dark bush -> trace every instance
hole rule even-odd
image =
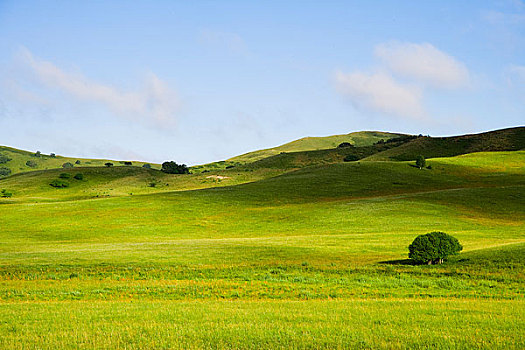
[[[339,147],[337,148],[341,148],[354,147],[351,143],[347,142],[343,142],[337,146]]]
[[[36,162],[32,160],[29,160],[26,162],[26,166],[33,168],[34,168],[38,165],[37,164]]]
[[[74,179],[79,180],[83,180],[84,178],[83,174],[81,173],[77,173],[76,175],[75,173]]]
[[[425,160],[424,156],[420,155],[416,157],[416,166],[420,169],[424,168],[426,164],[426,160]]]
[[[65,162],[67,163],[62,164],[62,167],[66,169],[67,168],[72,168],[75,166],[71,163],[69,162]]]
[[[133,163],[129,161],[125,161],[124,164],[124,165],[129,166],[133,165],[131,164]]]
[[[76,165],[80,165],[81,163],[81,161],[80,160],[76,160],[75,163]]]
[[[345,156],[343,160],[346,162],[356,161],[360,159],[357,155],[350,154],[350,155]]]
[[[50,186],[57,188],[65,188],[69,187],[69,183],[61,180],[53,180],[50,184]]]
[[[50,157],[55,158],[56,158],[56,154],[54,153],[50,153]]]
[[[6,190],[7,189],[2,189],[0,192],[0,197],[5,198],[10,198],[12,197],[12,193]]]
[[[151,164],[147,163],[144,163],[142,167],[147,169],[151,169]]]
[[[427,234],[418,236],[415,239],[409,247],[409,258],[414,260],[416,263],[425,264],[440,264],[450,255],[454,255],[461,251],[463,247],[455,237],[442,232],[432,232]]]
[[[113,167],[113,163],[108,162],[104,164],[106,167]]]
[[[61,173],[59,176],[59,178],[63,179],[67,179],[71,178],[71,174],[67,173]]]
[[[184,164],[180,164],[180,165],[173,161],[167,161],[162,164],[162,171],[169,174],[189,174],[189,170],[187,166]]]
[[[41,152],[40,151],[36,151],[34,155],[36,157],[41,157]]]
[[[4,167],[0,167],[0,176],[7,176],[11,174],[11,169]]]
[[[8,155],[0,154],[0,164],[4,164],[8,162],[12,159],[7,156]]]
[[[235,167],[235,165],[229,165],[224,168],[226,169],[230,169]]]

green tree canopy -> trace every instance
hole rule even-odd
[[[431,264],[435,263],[440,264],[450,255],[456,254],[462,250],[462,246],[456,238],[443,232],[433,232],[416,237],[409,247],[409,258],[414,260],[417,263],[422,263]]]

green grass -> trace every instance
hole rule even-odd
[[[117,167],[124,166],[124,161],[120,161],[101,159],[97,159],[75,158],[58,156],[52,157],[49,155],[42,154],[36,157],[35,153],[4,146],[0,146],[0,155],[4,155],[11,159],[7,163],[0,164],[0,168],[5,167],[11,169],[11,174],[15,174],[35,171],[37,170],[60,169],[64,163],[70,163],[77,167],[100,167],[109,162],[113,164]],[[147,163],[134,161],[131,163],[135,166],[141,167]],[[156,169],[160,169],[160,165],[151,163],[152,168]],[[29,166],[25,163],[29,161],[34,162],[36,166]],[[80,164],[75,163],[80,160]]]
[[[231,158],[227,160],[191,167],[192,172],[223,170],[227,167],[238,167],[284,153],[334,149],[343,142],[349,142],[357,147],[361,147],[370,146],[381,139],[386,140],[402,135],[393,133],[370,131],[364,131],[362,132],[357,132],[341,135],[335,135],[323,137],[306,137],[275,147],[251,152]],[[333,162],[335,155],[324,156],[329,160],[321,163]],[[357,152],[368,155],[371,154],[369,150],[366,150]],[[320,159],[319,154],[313,156],[314,159]],[[264,168],[268,164],[263,165],[259,165],[258,168]],[[306,154],[307,158],[311,155]],[[317,164],[322,164],[318,161]],[[276,167],[271,165],[269,167]]]
[[[477,134],[448,137],[420,137],[410,142],[403,144],[398,147],[374,154],[366,159],[371,160],[415,160],[418,155],[422,155],[427,158],[444,157],[450,157],[475,152],[498,151],[513,151],[525,149],[525,127],[516,127]]]
[[[67,173],[83,172],[85,179],[58,190],[47,184],[65,171],[61,169],[16,175],[0,180],[0,188],[12,190],[14,197],[0,200],[0,348],[386,348],[524,348],[525,213],[523,203],[525,184],[525,151],[480,153],[428,160],[433,169],[417,169],[408,162],[351,162],[294,168],[229,169],[210,173],[230,176],[219,183],[203,174],[172,176],[157,171],[131,167],[70,169]],[[416,266],[407,264],[408,245],[418,234],[442,230],[460,239],[465,251],[440,266]],[[151,188],[147,183],[154,176],[162,186]],[[111,194],[94,198],[93,193]]]

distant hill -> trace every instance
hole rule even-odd
[[[55,169],[62,168],[63,164],[70,163],[77,167],[100,167],[109,162],[117,166],[126,166],[125,161],[120,161],[104,159],[95,159],[77,158],[48,155],[35,152],[31,152],[4,146],[0,146],[0,177],[2,177],[2,168],[6,168],[10,170],[10,175],[20,173],[41,170]],[[139,162],[131,161],[132,165],[141,166],[145,164],[145,162]],[[151,163],[152,168],[159,169],[160,165]]]
[[[335,135],[323,137],[305,137],[276,147],[254,151],[234,157],[224,161],[215,162],[203,165],[191,167],[195,171],[226,169],[226,167],[237,166],[251,163],[274,156],[280,155],[282,153],[313,151],[332,149],[337,148],[337,146],[344,142],[348,142],[356,147],[370,146],[381,140],[385,141],[394,138],[407,135],[386,132],[370,131],[363,131],[359,132],[354,132],[347,134]],[[333,157],[337,157],[334,153]],[[286,155],[284,158],[290,157]]]
[[[368,131],[364,131],[360,132],[355,132],[347,134],[322,137],[306,137],[272,148],[260,150],[248,153],[228,159],[230,161],[245,163],[252,162],[283,152],[290,152],[309,151],[329,149],[335,148],[343,142],[348,142],[357,147],[368,146],[373,144],[382,139],[385,140],[395,137],[401,136],[401,134],[395,134],[386,132]]]
[[[366,158],[365,160],[393,160],[402,161],[415,160],[418,155],[422,155],[427,158],[445,157],[449,157],[476,152],[503,151],[512,151],[525,149],[525,127],[515,127],[476,134],[448,137],[419,137],[393,148],[377,153]]]

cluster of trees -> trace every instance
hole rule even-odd
[[[0,177],[3,176],[7,176],[11,174],[11,169],[4,167],[0,167]]]
[[[420,264],[442,264],[444,260],[450,255],[458,254],[463,248],[462,246],[456,238],[443,232],[431,232],[417,237],[416,237],[409,247],[409,258]]]
[[[57,179],[53,180],[50,184],[50,186],[57,188],[66,188],[70,186],[69,182],[65,181],[63,181],[71,178],[71,174],[69,173],[62,173],[59,175],[59,179]],[[80,181],[84,179],[84,177],[82,173],[78,173],[73,176],[74,180],[78,180]]]
[[[162,164],[161,172],[162,171],[169,174],[189,174],[189,168],[184,164],[177,164],[176,162],[172,161],[167,161]]]
[[[7,156],[8,155],[0,154],[0,164],[4,164],[8,162],[12,159]]]

